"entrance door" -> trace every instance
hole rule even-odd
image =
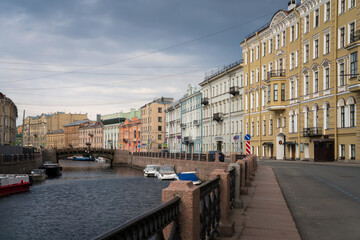
[[[276,159],[281,160],[283,159],[285,155],[284,150],[285,150],[284,145],[284,143],[285,135],[281,133],[276,137]]]
[[[222,141],[218,141],[217,144],[217,151],[222,152]]]
[[[309,158],[309,144],[307,143],[304,144],[304,151],[306,160],[307,159]]]
[[[295,159],[295,145],[291,145],[291,158],[294,159]]]

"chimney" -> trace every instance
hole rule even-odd
[[[101,115],[99,114],[97,114],[97,121],[98,123],[101,122]]]
[[[288,3],[288,11],[289,11],[295,8],[296,6],[296,0],[290,0]]]

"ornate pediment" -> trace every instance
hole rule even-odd
[[[308,75],[309,69],[305,67],[304,69],[303,67],[302,74],[304,75]]]
[[[271,21],[270,25],[271,29],[273,27],[283,20],[287,15],[287,13],[285,11],[281,10],[277,12],[273,17]]]
[[[321,64],[324,68],[329,67],[329,66],[331,62],[328,60],[326,59],[325,58]]]
[[[313,64],[311,68],[313,72],[314,71],[317,71],[319,67],[319,65],[317,64]]]

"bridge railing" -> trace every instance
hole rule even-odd
[[[178,220],[179,212],[179,208],[180,198],[176,197],[171,200],[152,210],[134,219],[129,221],[123,225],[108,232],[95,238],[97,240],[124,239],[130,240],[145,239],[149,239],[153,237],[156,239],[164,239],[163,229],[172,223],[170,234],[168,239],[180,239],[179,224]]]
[[[212,154],[192,153],[176,152],[178,153],[158,152],[133,152],[132,155],[135,156],[146,157],[170,159],[175,159],[191,161],[207,161],[212,162],[219,161],[219,156],[216,154]]]
[[[0,155],[0,163],[5,163],[3,164],[12,163],[27,161],[34,160],[35,156],[34,154],[38,154],[39,153],[34,153],[32,154],[22,154],[4,155]]]

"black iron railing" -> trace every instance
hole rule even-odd
[[[322,133],[322,128],[320,127],[311,127],[309,128],[303,128],[303,137],[311,137],[320,136],[324,133]]]
[[[204,183],[200,188],[200,239],[202,240],[215,239],[218,235],[219,226],[220,218],[220,178],[219,176],[215,178]]]
[[[200,161],[206,161],[206,154],[200,154]]]
[[[198,161],[199,159],[199,154],[193,154],[193,161]]]
[[[205,105],[205,106],[209,104],[209,99],[206,97],[204,97],[203,99],[202,97],[201,104]]]
[[[121,239],[132,240],[149,239],[153,237],[156,239],[164,239],[162,230],[172,222],[172,226],[171,233],[169,239],[180,239],[179,225],[178,222],[180,197],[176,197],[166,203],[165,203],[159,207],[144,214],[134,219],[129,221],[123,225],[95,238],[96,240]]]
[[[234,96],[239,94],[239,87],[237,86],[234,86],[230,87],[230,92],[229,90],[230,94],[232,94]]]
[[[230,177],[230,209],[233,209],[234,205],[235,195],[235,184],[236,172],[234,166],[229,172],[228,170]]]
[[[211,71],[210,73],[206,73],[206,75],[204,79],[205,81],[216,76],[221,74],[234,67],[244,62],[241,60],[240,60],[223,67],[220,69],[216,71]]]
[[[219,122],[223,120],[223,113],[214,113],[213,118],[214,121],[218,121]]]
[[[279,69],[281,70],[272,70],[268,72],[268,78],[277,77],[284,77],[286,76],[285,72],[286,73],[284,69]]]

